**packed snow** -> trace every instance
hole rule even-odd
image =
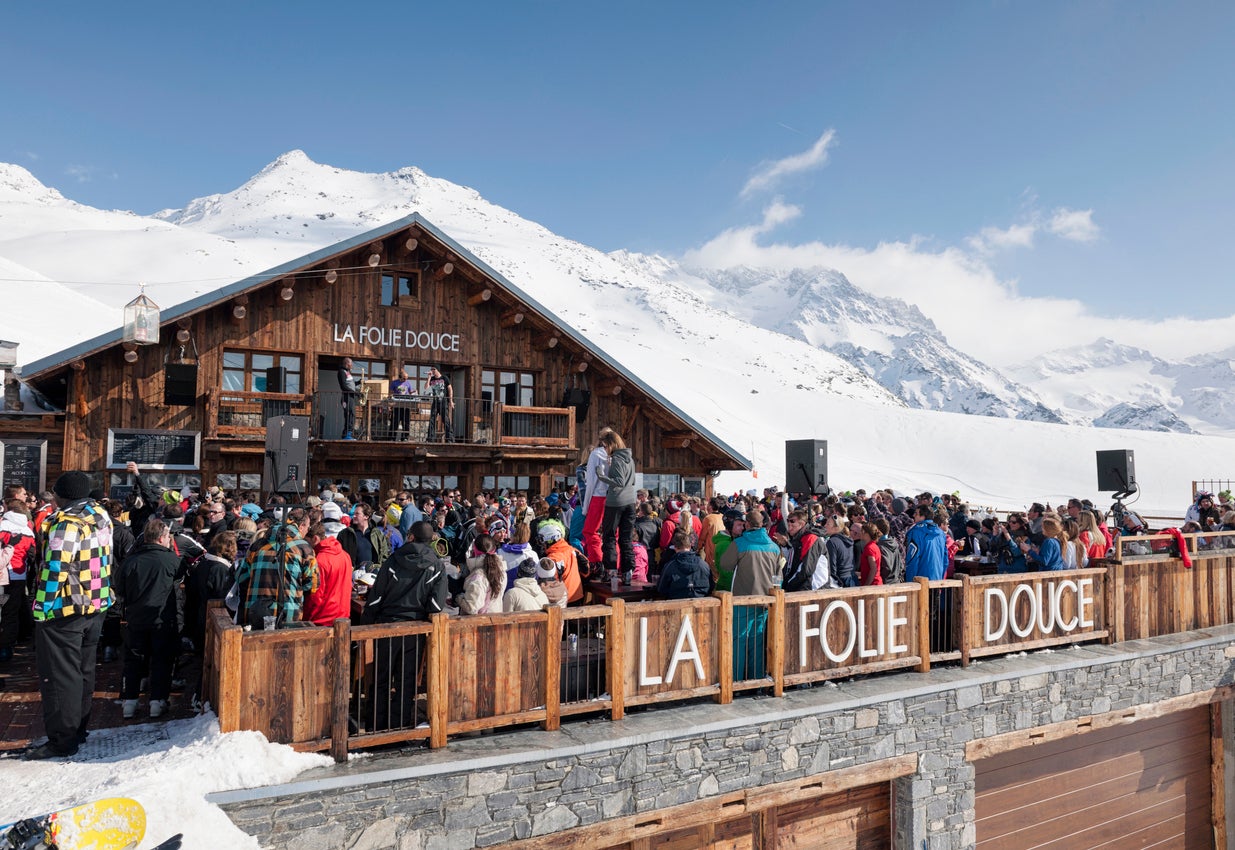
[[[206,794],[286,782],[307,769],[333,764],[328,756],[295,752],[290,746],[271,744],[258,732],[221,733],[213,713],[189,719],[94,731],[72,761],[26,762],[14,759],[0,760],[0,783],[6,790],[0,797],[0,824],[109,797],[130,797],[143,804],[147,817],[146,837],[137,850],[145,850],[178,833],[184,833],[183,850],[258,850],[259,842],[234,826],[223,811],[205,801]]]

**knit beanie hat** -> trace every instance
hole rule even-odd
[[[93,484],[89,475],[83,471],[73,470],[64,473],[57,479],[52,491],[61,498],[70,501],[78,501],[89,497]]]

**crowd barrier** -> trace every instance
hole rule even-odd
[[[1083,570],[971,576],[884,586],[735,597],[725,592],[694,600],[626,602],[616,597],[607,604],[488,616],[456,617],[437,615],[429,622],[354,626],[344,619],[330,627],[247,633],[232,623],[225,608],[210,608],[204,682],[223,731],[254,730],[303,750],[327,750],[341,761],[350,749],[421,740],[440,748],[454,735],[528,723],[556,730],[565,716],[604,713],[617,720],[632,706],[706,698],[728,704],[737,692],[757,690],[779,697],[785,688],[860,674],[929,670],[932,665],[1089,641],[1118,642],[1235,623],[1235,549],[1186,543],[1194,553],[1191,567],[1170,552],[1099,562]]]

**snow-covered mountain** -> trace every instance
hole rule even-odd
[[[1010,375],[1036,392],[1048,405],[1064,412],[1067,421],[1105,427],[1133,428],[1141,430],[1230,435],[1235,417],[1235,348],[1172,363],[1145,350],[1103,338],[1092,343],[1055,351],[1008,370]]]
[[[748,268],[692,271],[729,297],[730,309],[757,326],[796,337],[856,365],[912,408],[1059,423],[1064,419],[1044,405],[1031,390],[1013,383],[994,369],[953,348],[930,320],[915,306],[898,299],[876,297],[855,286],[840,272],[827,269],[801,269],[784,273]]]
[[[120,307],[137,294],[139,284],[164,308],[418,211],[752,459],[762,478],[729,478],[722,486],[756,486],[781,480],[785,438],[830,439],[831,480],[842,486],[894,486],[906,489],[958,489],[977,500],[1007,506],[1029,499],[1092,495],[1094,448],[1138,449],[1137,474],[1167,507],[1186,499],[1188,479],[1227,475],[1211,458],[1229,455],[1229,442],[1168,433],[1137,433],[1048,423],[1056,418],[1086,424],[1119,404],[1156,401],[1173,412],[1181,402],[1165,392],[1178,386],[1195,414],[1224,415],[1229,403],[1220,384],[1224,360],[1190,363],[1178,375],[1159,374],[1148,360],[1137,367],[1146,392],[1157,387],[1162,397],[1124,395],[1126,358],[1112,363],[1106,396],[1091,395],[1092,356],[1065,355],[1009,379],[949,345],[929,317],[930,306],[873,297],[855,286],[839,271],[812,269],[777,275],[750,269],[702,270],[684,268],[673,259],[618,252],[607,254],[570,240],[484,200],[478,192],[409,168],[386,174],[366,174],[315,163],[299,150],[281,156],[241,187],[150,216],[93,209],[67,199],[17,166],[0,164],[0,286],[9,302],[22,301],[29,311],[0,311],[0,338],[20,341],[19,362],[28,362],[120,325]],[[1058,389],[1056,373],[1070,377],[1072,395]],[[1079,407],[1060,403],[1061,395],[1082,403]],[[979,417],[934,411],[982,412]]]

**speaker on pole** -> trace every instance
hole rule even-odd
[[[796,493],[826,494],[828,490],[827,477],[827,440],[786,440],[785,447],[786,491]]]
[[[197,383],[198,367],[196,363],[166,363],[165,370],[164,404],[168,406],[191,406],[197,403]]]
[[[309,418],[304,416],[278,416],[267,419],[265,460],[263,468],[263,492],[291,495],[299,499],[305,497],[308,476]]]
[[[1126,491],[1131,492],[1137,489],[1135,477],[1133,450],[1104,450],[1096,452],[1098,490],[1103,492],[1112,491]]]

